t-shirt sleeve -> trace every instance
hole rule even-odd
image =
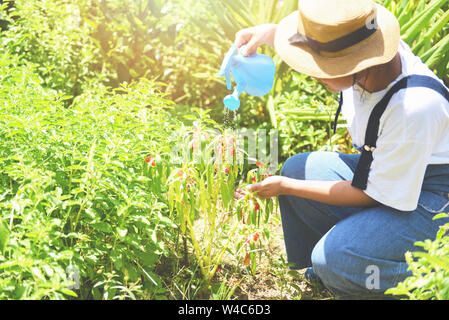
[[[447,112],[442,98],[438,93],[426,88],[414,88],[412,93],[409,88],[395,95],[381,118],[377,147],[373,152],[373,160],[369,174],[367,187],[365,193],[376,201],[401,211],[411,211],[417,208],[418,202],[425,173],[435,143],[442,131],[441,127],[447,124]]]

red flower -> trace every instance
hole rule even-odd
[[[228,138],[227,139],[227,144],[234,144],[235,142],[235,138],[234,137],[230,137]]]
[[[152,167],[156,166],[156,164],[155,159],[154,159],[150,156],[146,158],[145,161],[146,162],[152,166],[154,166]]]
[[[195,134],[191,137],[191,148],[192,150],[199,149],[200,142],[200,138],[198,134],[197,133],[193,133]]]
[[[255,243],[258,239],[260,235],[256,232],[253,236],[253,239]]]
[[[257,161],[256,164],[256,166],[260,168],[264,166],[263,165],[261,162]]]
[[[256,183],[256,176],[253,176],[252,179],[252,183]]]
[[[225,168],[224,170],[226,174],[229,174],[230,170],[229,168]]]
[[[262,176],[262,180],[264,180],[269,177],[271,177],[271,174],[265,174]]]
[[[260,206],[259,203],[256,203],[254,209],[256,211],[260,210]]]
[[[252,235],[253,236],[249,235],[247,236],[245,242],[246,244],[250,244],[251,242],[251,240],[255,242],[259,239],[260,235],[257,232]]]
[[[226,150],[226,154],[232,154],[233,158],[235,155],[235,151],[234,147],[235,143],[235,138],[231,137],[227,138],[226,137],[224,144],[224,150]]]

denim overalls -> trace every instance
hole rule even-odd
[[[413,243],[430,239],[434,239],[440,226],[449,222],[449,218],[433,220],[434,214],[449,211],[449,164],[429,165],[426,170],[417,209],[413,211],[405,212],[383,205],[372,207],[342,207],[330,205],[298,197],[281,195],[279,199],[286,250],[288,261],[294,264],[293,268],[298,269],[313,266],[313,269],[330,291],[342,298],[380,298],[385,290],[395,286],[411,274],[405,259],[405,252],[422,250]],[[364,163],[369,169],[369,148],[362,148],[362,154],[351,155],[329,152],[316,152],[299,154],[288,159],[283,166],[282,175],[295,179],[306,180],[337,181],[357,181],[359,185],[363,185],[366,172],[360,173],[360,157],[368,158]]]

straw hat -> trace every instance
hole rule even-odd
[[[400,39],[400,26],[395,16],[386,9],[370,0],[299,0],[299,9],[285,18],[278,24],[274,44],[279,55],[290,67],[299,72],[318,78],[335,78],[350,75],[373,66],[386,63],[393,59],[397,52]]]

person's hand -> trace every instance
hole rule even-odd
[[[280,176],[271,176],[258,183],[247,186],[246,189],[247,191],[254,192],[258,198],[263,199],[274,197],[281,195],[283,191],[283,182],[286,177]]]
[[[258,47],[264,44],[272,46],[274,45],[274,39],[275,33],[277,26],[276,24],[264,24],[253,27],[243,29],[237,32],[235,38],[235,45],[239,48],[244,45],[246,45],[246,49],[241,53],[245,56],[249,56],[256,53]]]
[[[249,192],[239,188],[240,189],[237,189],[234,193],[234,198],[237,200],[239,200],[245,197]]]

